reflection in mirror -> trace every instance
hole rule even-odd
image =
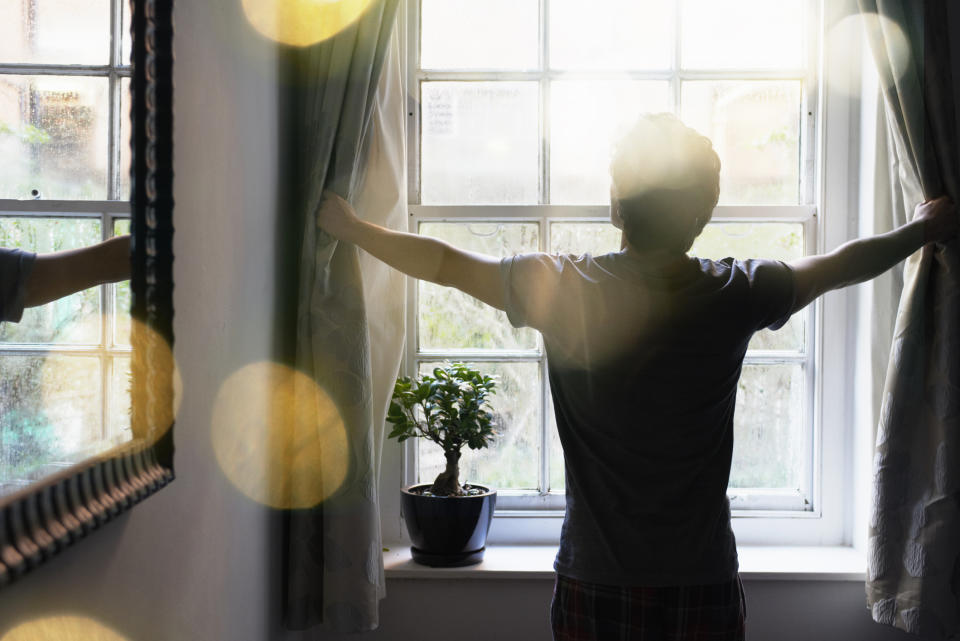
[[[8,494],[131,440],[130,415],[131,366],[129,261],[130,204],[130,37],[130,15],[126,0],[22,0],[0,3],[0,158],[0,248],[22,250],[19,261],[0,260],[1,290],[21,300],[3,301],[0,327],[0,494]],[[90,287],[111,280],[119,283]],[[3,250],[0,259],[13,255]]]

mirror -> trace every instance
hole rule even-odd
[[[88,288],[24,310],[18,322],[0,322],[0,583],[23,573],[154,492],[172,479],[173,365],[172,344],[172,0],[25,0],[0,4],[0,188],[0,247],[36,252],[41,258],[18,263],[0,262],[4,281],[23,276],[29,304],[49,253],[95,246],[121,247],[122,277],[98,278],[120,282]],[[101,271],[110,258],[102,251],[87,262]],[[78,269],[57,272],[59,284],[74,278]],[[9,265],[27,265],[21,275]]]

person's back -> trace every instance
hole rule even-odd
[[[567,509],[563,536],[555,567],[559,573],[586,581],[616,585],[687,585],[731,581],[738,571],[726,491],[732,453],[734,404],[741,366],[750,337],[758,328],[785,323],[793,304],[793,283],[789,267],[769,261],[713,261],[691,258],[662,269],[650,269],[638,255],[627,251],[595,257],[528,255],[505,259],[502,267],[509,292],[505,308],[513,325],[532,325],[543,333],[558,431],[565,452]]]

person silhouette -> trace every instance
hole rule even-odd
[[[719,198],[720,162],[710,141],[668,113],[643,116],[615,147],[611,168],[611,223],[622,231],[622,250],[599,256],[532,253],[499,259],[459,249],[439,240],[388,230],[359,219],[349,202],[326,191],[317,212],[317,224],[335,238],[353,244],[408,275],[458,289],[506,313],[511,325],[533,327],[543,335],[558,432],[564,453],[566,477],[566,512],[555,564],[556,578],[550,616],[555,640],[562,641],[593,639],[744,639],[746,610],[726,489],[731,467],[736,390],[749,340],[759,329],[776,329],[823,293],[874,278],[929,242],[951,241],[958,233],[957,210],[946,197],[917,205],[912,221],[892,232],[846,243],[830,253],[803,257],[790,263],[761,259],[708,260],[687,255],[693,242],[710,219]]]

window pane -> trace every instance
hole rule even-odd
[[[0,62],[11,63],[104,64],[109,63],[110,0],[4,0],[0,5]]]
[[[750,222],[710,222],[694,242],[690,254],[706,258],[719,259],[727,257],[744,258],[762,258],[787,261],[797,259],[804,255],[804,231],[802,223]]]
[[[740,259],[753,258],[764,258],[776,260],[791,261],[804,255],[804,238],[803,225],[799,223],[777,223],[758,222],[754,223],[709,223],[690,250],[691,255],[714,259],[732,257]],[[802,351],[804,346],[805,314],[797,313],[778,331],[763,330],[755,334],[749,346],[750,350],[783,350]]]
[[[727,0],[721,3],[714,0],[682,0],[682,67],[687,68],[707,68],[718,69],[741,68],[800,68],[803,64],[803,13],[801,0]]]
[[[609,204],[609,168],[612,148],[620,136],[635,123],[642,112],[660,112],[668,110],[668,83],[664,81],[651,81],[641,82],[624,80],[592,81],[556,81],[551,84],[550,167],[550,202],[554,204]]]
[[[691,81],[682,84],[682,120],[711,139],[722,163],[720,178],[720,204],[795,204],[799,203],[800,127],[801,87],[799,81]]]
[[[130,178],[131,158],[131,120],[130,111],[131,107],[130,84],[130,79],[124,77],[120,82],[120,108],[119,112],[120,126],[120,133],[118,143],[120,153],[119,180],[120,190],[118,200],[129,201],[131,197],[131,182]]]
[[[130,281],[126,280],[112,285],[113,299],[113,346],[130,346],[130,337],[131,327],[130,314],[131,304]],[[131,224],[129,219],[114,221],[114,235],[120,235],[129,234]]]
[[[100,361],[97,357],[56,355],[48,356],[0,355],[0,436],[4,445],[0,450],[0,482],[21,477],[39,465],[57,461],[70,461],[80,452],[88,453],[101,441],[102,423],[101,419],[102,403],[100,380]],[[94,385],[77,385],[77,381],[93,381]]]
[[[418,280],[418,306],[419,348],[425,350],[458,349],[486,349],[529,350],[538,348],[537,335],[533,329],[513,329],[504,313],[455,289]],[[539,229],[536,223],[421,223],[419,229],[420,234],[444,240],[459,248],[499,257],[505,257],[520,253],[538,251]]]
[[[470,363],[485,374],[497,376],[496,394],[492,398],[492,406],[497,416],[499,435],[490,447],[480,450],[463,449],[460,464],[460,482],[487,484],[498,489],[537,489],[539,484],[541,397],[539,364],[534,362],[515,363]],[[420,482],[432,482],[445,467],[443,452],[435,443],[418,438]],[[419,375],[432,372],[438,363],[420,363]]]
[[[668,0],[608,0],[604,2],[584,2],[580,0],[549,0],[550,66],[555,69],[625,70],[632,69],[668,69],[670,65],[673,36],[672,3]]]
[[[107,199],[107,189],[108,82],[106,78],[0,75],[0,154],[6,161],[0,176],[0,198],[29,198],[32,190],[38,190],[41,197],[48,199]]]
[[[421,198],[422,204],[536,204],[539,199],[539,162],[540,140],[538,120],[539,91],[537,82],[423,82],[422,87]]]
[[[538,0],[421,0],[421,68],[426,69],[468,69],[525,70],[538,68],[539,11]]]
[[[111,358],[111,370],[108,393],[108,422],[107,439],[115,443],[128,441],[132,439],[132,434],[130,425],[131,409],[131,390],[132,386],[131,359],[128,355]]]
[[[804,408],[805,379],[803,366],[798,364],[775,364],[771,365],[745,364],[738,388],[736,403],[734,452],[729,486],[735,488],[781,488],[798,489],[802,487],[806,472],[804,464],[807,454]]]
[[[100,287],[94,287],[43,305],[26,309],[20,323],[0,323],[0,343],[98,343],[100,335]],[[49,252],[74,249],[97,243],[101,240],[100,221],[92,219],[0,217],[0,247],[17,247],[34,252]]]
[[[621,231],[608,222],[579,222],[575,223],[551,223],[550,228],[550,252],[556,254],[568,253],[577,255],[588,253],[595,256],[620,250]]]

